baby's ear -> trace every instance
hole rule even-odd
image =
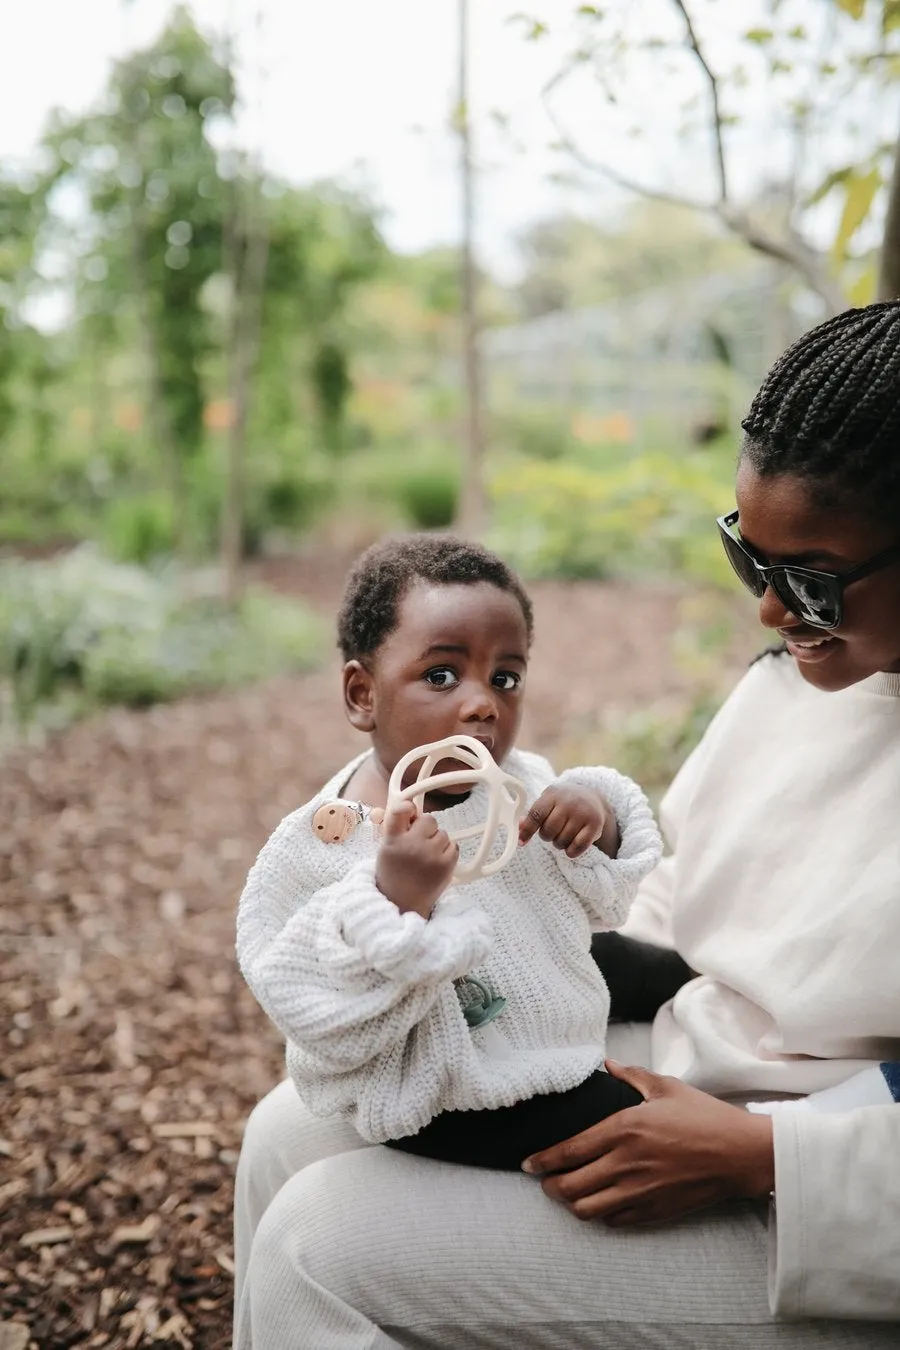
[[[342,682],[345,713],[350,724],[361,732],[370,733],[375,729],[374,708],[374,683],[371,673],[357,660],[351,660],[345,664],[342,674]]]

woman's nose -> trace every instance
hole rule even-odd
[[[759,617],[762,625],[771,629],[776,629],[794,626],[798,624],[797,616],[787,609],[771,585],[766,588],[760,601],[759,608]]]

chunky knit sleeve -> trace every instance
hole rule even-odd
[[[613,769],[601,767],[579,767],[564,771],[556,781],[568,787],[581,787],[601,794],[610,804],[615,813],[621,840],[617,858],[611,859],[596,846],[577,859],[569,859],[562,850],[552,849],[561,872],[582,902],[591,922],[615,929],[623,924],[640,883],[658,863],[662,852],[662,841],[649,804],[642,790],[631,780]]]
[[[441,901],[428,922],[415,913],[401,913],[374,885],[375,858],[355,861],[343,875],[323,885],[314,850],[321,849],[296,814],[282,822],[261,853],[248,878],[238,910],[237,958],[251,990],[281,1032],[300,1051],[306,1077],[341,1075],[358,1069],[379,1055],[401,1045],[438,999],[442,987],[483,960],[492,945],[489,921],[482,909]]]

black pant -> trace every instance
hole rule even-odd
[[[569,1091],[543,1094],[497,1110],[443,1112],[416,1134],[389,1142],[391,1147],[422,1156],[500,1170],[517,1170],[528,1155],[575,1135],[617,1111],[639,1104],[643,1100],[635,1089],[599,1069]],[[678,954],[612,932],[594,935],[591,952],[610,989],[610,1017],[619,1020],[650,1021],[657,1011],[693,974]]]
[[[694,974],[677,952],[624,936],[616,932],[605,932],[593,935],[591,946],[592,955],[604,978],[610,993],[610,1016],[612,1020],[650,1022],[659,1010]]]

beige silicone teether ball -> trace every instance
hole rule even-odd
[[[523,784],[496,764],[486,746],[472,737],[459,735],[419,747],[409,752],[398,761],[391,775],[388,790],[387,813],[403,802],[412,801],[422,810],[425,794],[453,785],[484,784],[488,795],[488,812],[485,822],[449,832],[449,837],[456,841],[481,835],[481,841],[473,857],[457,867],[453,879],[455,883],[467,882],[495,874],[508,862],[517,847],[519,822],[524,812],[526,794]],[[498,858],[487,861],[500,829],[505,830],[504,848]],[[434,773],[436,765],[446,759],[457,760],[468,767]],[[407,770],[419,760],[423,761],[415,781],[404,787],[403,780]]]

